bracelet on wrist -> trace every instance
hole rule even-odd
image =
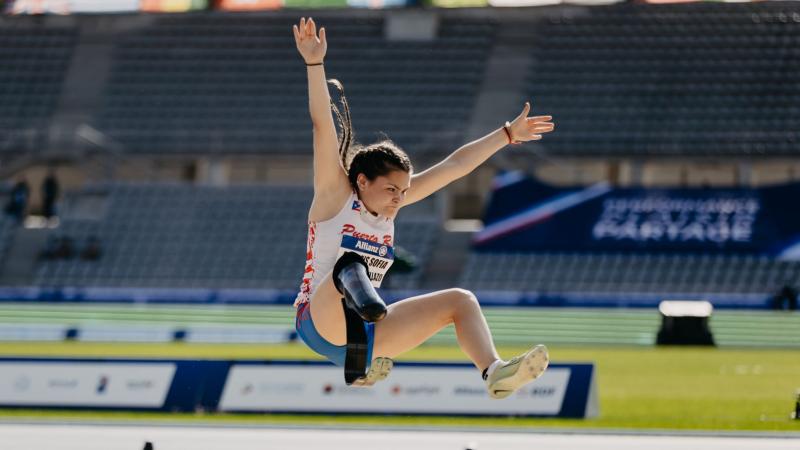
[[[503,129],[505,132],[508,139],[508,144],[514,145],[518,145],[522,143],[521,141],[515,141],[512,136],[510,128],[511,125],[510,122],[506,121],[503,127]]]
[[[314,63],[310,64],[308,63],[304,64],[308,67],[315,66],[322,66],[323,64],[323,62],[318,62],[320,63]]]

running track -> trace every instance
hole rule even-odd
[[[386,431],[280,428],[250,428],[199,426],[132,425],[128,426],[112,425],[20,424],[0,423],[0,447],[4,450],[143,450],[146,441],[153,443],[153,450],[305,450],[309,449],[342,450],[366,449],[387,450],[514,450],[544,449],[549,450],[696,450],[797,450],[800,446],[800,435],[775,435],[780,437],[690,435],[686,436],[652,435],[574,434],[501,432],[422,431],[418,430]]]

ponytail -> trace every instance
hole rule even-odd
[[[399,170],[410,173],[414,170],[406,153],[390,140],[386,139],[365,147],[358,144],[355,141],[349,105],[344,93],[344,89],[342,83],[335,79],[331,79],[327,82],[338,89],[341,106],[341,111],[332,98],[331,106],[341,132],[338,149],[341,165],[344,170],[353,189],[357,192],[357,175],[362,172],[368,179],[373,180],[378,176],[383,176],[394,170]]]
[[[347,174],[349,171],[349,164],[348,157],[354,141],[352,123],[349,105],[347,101],[342,83],[335,79],[331,79],[327,81],[338,90],[343,112],[340,111],[333,99],[331,99],[331,108],[334,113],[341,132],[341,137],[339,140],[339,145],[338,152],[342,166]]]

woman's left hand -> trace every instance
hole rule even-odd
[[[304,60],[306,64],[322,64],[327,51],[326,31],[324,27],[319,30],[319,37],[317,33],[316,25],[313,18],[309,18],[306,22],[305,18],[301,18],[299,25],[293,25],[293,31],[297,48]]]
[[[522,142],[533,141],[542,139],[542,134],[554,131],[554,123],[551,122],[553,116],[539,116],[527,117],[530,110],[530,103],[526,102],[522,112],[510,123],[509,130],[513,141],[518,142]]]

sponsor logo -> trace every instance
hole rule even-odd
[[[516,395],[519,397],[523,397],[546,398],[553,397],[557,392],[557,388],[554,386],[535,386],[525,389],[521,389],[517,391]]]
[[[400,385],[394,385],[391,390],[392,395],[399,396],[399,395],[414,396],[429,396],[438,395],[441,390],[439,386],[429,385],[409,386],[403,387]]]
[[[486,389],[472,386],[458,385],[453,388],[453,394],[457,396],[488,396]]]
[[[377,237],[374,237],[375,240],[370,241],[356,238],[354,233],[353,236],[344,235],[340,244],[339,254],[348,251],[352,251],[360,255],[365,262],[369,273],[370,280],[374,286],[379,287],[389,268],[392,264],[394,256],[394,252],[392,246],[382,245],[377,242]]]
[[[322,389],[323,394],[330,396],[346,396],[351,397],[355,396],[366,397],[375,396],[375,391],[368,389],[344,386],[335,386],[329,383],[322,386],[324,387]]]
[[[359,240],[355,246],[356,249],[368,251],[374,253],[378,253],[381,247],[380,247],[376,245],[371,245],[367,242]],[[385,246],[383,246],[384,255],[386,251],[386,250]]]
[[[535,397],[550,397],[555,395],[557,389],[552,386],[538,386],[540,387],[535,387],[529,390],[530,394]]]
[[[143,390],[152,389],[154,386],[153,380],[146,379],[144,380],[128,380],[126,383],[126,387],[130,390]]]
[[[107,390],[110,379],[109,376],[105,375],[101,375],[98,381],[96,388],[96,393],[99,394],[104,394]]]

